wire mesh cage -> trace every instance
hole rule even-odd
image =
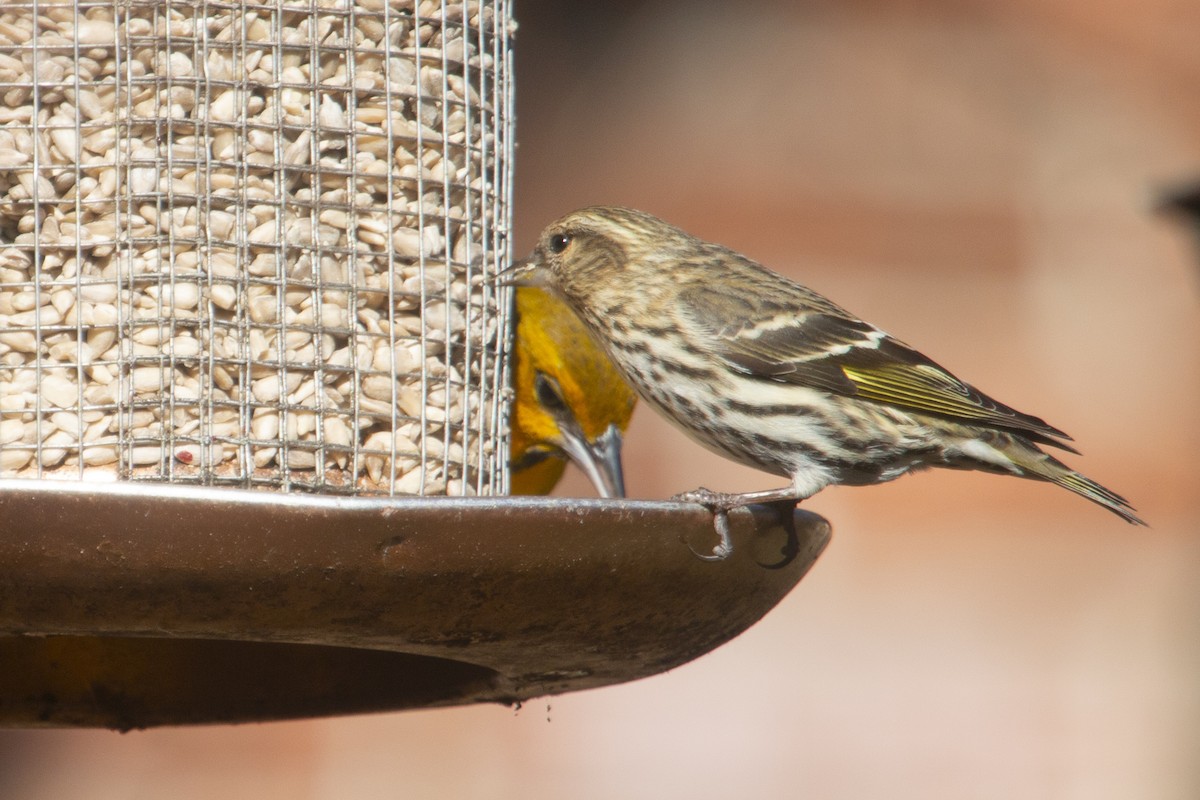
[[[511,154],[510,11],[506,3],[385,0],[9,0],[0,6],[0,477],[135,480],[356,494],[496,494],[506,490],[507,306],[486,279],[507,261]]]

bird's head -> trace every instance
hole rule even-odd
[[[515,284],[543,286],[560,295],[577,307],[577,301],[589,299],[605,287],[623,284],[638,277],[630,273],[653,264],[656,254],[672,252],[672,242],[679,237],[691,238],[685,233],[646,213],[622,207],[594,206],[573,212],[555,221],[544,229],[531,255],[509,271]]]
[[[533,287],[520,287],[516,294],[517,328],[514,373],[515,396],[512,439],[513,487],[514,494],[542,494],[548,492],[560,478],[567,459],[586,473],[603,497],[619,497],[624,495],[620,455],[622,433],[629,421],[636,398],[603,352],[593,343],[584,327],[562,303],[550,295]]]

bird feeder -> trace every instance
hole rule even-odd
[[[0,648],[0,724],[129,727],[277,718],[524,698],[627,680],[680,664],[752,625],[804,574],[829,534],[819,517],[757,509],[732,515],[739,552],[715,565],[693,557],[712,530],[708,514],[680,504],[500,499],[507,491],[509,296],[490,279],[510,261],[512,119],[510,4],[395,0],[15,0],[0,7]]]

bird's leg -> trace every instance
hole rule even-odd
[[[729,525],[728,512],[732,509],[755,503],[765,503],[790,501],[794,504],[800,500],[794,487],[789,486],[780,489],[741,493],[718,493],[702,487],[675,495],[671,499],[675,501],[697,503],[708,509],[714,516],[714,526],[720,540],[709,556],[693,552],[700,558],[707,561],[724,561],[733,551]]]

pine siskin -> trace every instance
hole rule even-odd
[[[891,480],[910,471],[933,466],[987,471],[1053,482],[1099,504],[1132,523],[1143,524],[1125,499],[1074,471],[1039,447],[1048,444],[1074,453],[1064,432],[996,401],[963,382],[924,355],[812,291],[723,246],[704,242],[644,212],[616,207],[592,207],[569,214],[545,228],[531,257],[512,269],[514,282],[547,286],[576,312],[640,396],[701,444],[728,458],[792,480],[786,488],[729,495],[699,489],[676,498],[701,503],[714,512],[721,540],[712,557],[723,558],[730,552],[726,511],[749,503],[804,500],[830,484],[867,485]]]
[[[624,486],[621,459],[622,432],[628,424],[637,399],[603,351],[595,345],[585,328],[563,302],[535,287],[520,287],[515,291],[516,328],[512,457],[512,490],[514,494],[544,494],[550,491],[562,476],[569,458],[590,478],[601,497],[624,497]]]

